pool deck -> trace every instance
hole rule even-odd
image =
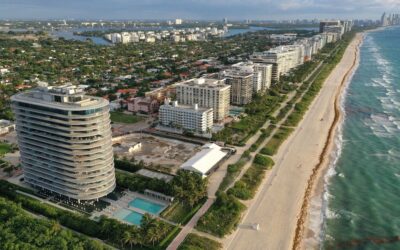
[[[168,202],[157,200],[139,193],[129,191],[125,191],[125,194],[121,198],[116,201],[108,198],[103,198],[101,199],[111,204],[101,211],[93,213],[92,218],[99,217],[102,215],[112,218],[116,219],[124,223],[131,224],[124,220],[117,217],[115,213],[122,209],[125,209],[130,211],[139,213],[143,215],[147,213],[155,217],[174,225],[177,224],[164,219],[158,215],[170,205]],[[134,207],[130,206],[129,203],[137,198],[139,198],[161,205],[165,207],[156,214],[148,213],[150,212]]]

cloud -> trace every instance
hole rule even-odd
[[[220,19],[225,16],[231,19],[277,19],[300,18],[326,18],[337,17],[352,18],[379,17],[384,10],[392,11],[396,8],[400,9],[400,0],[70,0],[66,1],[48,0],[0,0],[0,18],[81,18],[124,19],[168,19],[181,17],[189,19]]]

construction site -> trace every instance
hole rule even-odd
[[[133,157],[138,161],[142,161],[146,164],[152,164],[161,166],[171,168],[171,172],[176,172],[180,166],[195,154],[201,150],[201,146],[194,144],[147,134],[136,133],[135,133],[113,138],[113,142],[114,154],[120,158],[125,157],[129,159]]]

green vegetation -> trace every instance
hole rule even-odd
[[[274,125],[270,125],[267,129],[264,130],[264,129],[261,130],[261,134],[255,143],[252,144],[250,148],[249,147],[250,152],[255,152],[265,140],[267,138],[271,135],[272,131],[276,128],[275,127]]]
[[[162,180],[150,178],[136,174],[134,174],[124,173],[120,171],[116,171],[116,177],[117,185],[120,187],[126,188],[132,191],[143,192],[144,192],[145,189],[149,189],[155,191],[168,195],[172,194],[172,189],[171,185]]]
[[[221,237],[233,231],[235,227],[236,227],[240,220],[242,211],[245,209],[245,206],[241,203],[234,197],[221,192],[217,194],[217,198],[215,202],[206,213],[198,222],[197,227],[198,230],[212,234]]]
[[[0,223],[0,246],[4,249],[66,249],[82,249],[80,250],[89,249],[95,250],[110,249],[110,248],[98,242],[72,232],[72,231],[64,229],[55,221],[34,218],[26,213],[21,207],[14,203],[3,198],[0,198]]]
[[[207,182],[203,179],[201,175],[194,173],[189,171],[179,170],[177,174],[171,182],[172,189],[175,197],[182,202],[188,204],[191,208],[198,203],[202,199],[207,196]]]
[[[261,166],[266,168],[267,169],[271,169],[274,164],[273,160],[271,158],[261,154],[257,154],[254,159],[253,163]]]
[[[143,216],[140,228],[135,226],[122,223],[116,220],[101,216],[97,222],[81,214],[64,210],[39,201],[16,192],[16,190],[27,190],[7,182],[0,179],[0,195],[16,203],[21,204],[22,208],[56,221],[66,227],[91,237],[99,238],[107,242],[120,248],[126,248],[131,245],[142,246],[153,246],[160,241],[172,230],[172,226],[162,221],[153,218],[148,215]],[[130,241],[126,240],[128,235],[130,235]]]
[[[152,248],[152,249],[157,250],[162,250],[166,249],[169,244],[174,240],[176,236],[180,233],[181,229],[179,225],[178,225],[174,227],[170,232],[157,246]]]
[[[205,237],[199,236],[195,234],[191,233],[187,235],[187,236],[178,249],[179,250],[201,250],[205,249],[210,250],[215,250],[222,249],[222,245],[220,243]]]
[[[221,237],[231,232],[240,219],[241,213],[244,209],[244,205],[236,198],[245,199],[249,199],[253,197],[265,174],[265,170],[271,168],[274,163],[270,158],[261,154],[274,155],[280,146],[289,135],[293,132],[293,128],[284,127],[280,127],[268,143],[255,158],[252,166],[246,172],[240,180],[235,183],[234,187],[229,189],[226,194],[224,191],[234,180],[239,175],[240,171],[249,159],[249,151],[255,152],[259,146],[264,136],[260,136],[258,143],[253,144],[253,148],[246,152],[237,163],[228,167],[228,172],[220,186],[217,200],[204,216],[200,219],[197,228],[202,231]],[[294,125],[298,123],[307,108],[320,89],[325,79],[340,60],[348,44],[354,35],[354,33],[350,33],[345,36],[343,40],[338,43],[338,49],[337,53],[333,53],[329,58],[325,58],[325,62],[319,71],[312,76],[313,80],[304,84],[298,91],[292,100],[287,105],[292,105],[300,99],[303,93],[307,90],[300,102],[296,105],[294,114],[286,120],[286,125]],[[291,108],[285,108],[275,119],[279,121],[285,117],[285,113]],[[222,139],[231,139],[225,130],[216,137]],[[328,53],[335,49],[337,45],[330,45],[325,48],[323,52]],[[290,91],[291,85],[283,84],[281,91]],[[306,77],[311,71],[309,70],[301,77]],[[245,129],[245,124],[241,124],[241,128]],[[234,130],[229,131],[234,134]],[[319,58],[324,57],[320,55]]]
[[[117,171],[116,174],[117,184],[119,187],[126,188],[132,191],[142,192],[146,189],[148,189],[168,195],[173,195],[177,200],[167,209],[160,215],[165,218],[174,222],[184,224],[188,222],[195,213],[201,206],[207,194],[207,179],[203,179],[200,175],[192,172],[180,170],[171,182],[168,183],[162,180],[154,179],[135,174],[124,173]]]
[[[245,116],[241,117],[240,121],[236,122],[226,125],[224,129],[213,135],[213,140],[220,141],[230,144],[241,146],[245,145],[246,141],[258,131],[264,124],[273,112],[279,107],[279,103],[281,103],[286,97],[275,90],[271,89],[264,95],[258,95],[254,97],[252,102],[245,106]]]
[[[247,200],[253,198],[255,194],[265,175],[265,171],[271,168],[275,163],[268,157],[263,155],[257,154],[254,160],[252,165],[245,173],[240,180],[237,181],[234,186],[227,191],[228,194],[236,197],[243,200]]]
[[[9,144],[0,142],[0,156],[4,155],[12,151],[12,146]]]
[[[121,112],[110,112],[110,117],[111,121],[117,123],[121,123],[132,124],[138,122],[142,120],[142,118],[138,116],[130,114],[126,114]]]
[[[220,185],[218,190],[220,191],[224,191],[232,184],[235,179],[240,173],[241,170],[244,166],[250,159],[250,153],[249,151],[245,151],[239,160],[234,164],[232,164],[228,165],[226,174]]]
[[[129,161],[126,157],[125,157],[121,159],[115,158],[114,160],[114,164],[115,168],[123,170],[129,172],[133,173],[145,167],[145,165],[143,161],[136,162],[136,161],[133,156]]]
[[[199,175],[195,173],[187,171],[180,170],[171,182],[168,183],[163,180],[152,178],[145,177],[137,174],[124,173],[119,171],[116,172],[116,176],[117,184],[120,187],[126,188],[132,191],[142,192],[146,189],[148,189],[162,193],[168,195],[173,195],[180,201],[192,207],[198,203],[202,199],[206,196],[206,180]]]
[[[174,178],[169,184],[173,194],[177,201],[173,204],[166,210],[162,214],[163,217],[174,222],[184,224],[188,222],[201,206],[204,202],[207,194],[207,184],[206,180],[202,178],[199,174],[193,173],[188,171],[180,170]]]
[[[294,130],[293,128],[281,127],[279,129],[267,144],[260,152],[263,154],[272,156],[273,155],[277,152],[280,146],[293,131]]]
[[[173,222],[182,224],[186,224],[201,207],[201,206],[205,203],[200,201],[196,206],[192,207],[189,205],[185,203],[179,202],[175,202],[172,204],[165,210],[161,213],[161,216],[166,219]]]

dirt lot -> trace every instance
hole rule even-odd
[[[120,157],[126,156],[128,158],[135,157],[136,160],[142,160],[148,164],[150,163],[173,168],[173,173],[182,164],[199,151],[201,146],[176,140],[168,139],[151,135],[143,134],[138,133],[120,137],[113,139],[114,147],[114,153]],[[140,142],[142,144],[140,149],[130,153],[129,148]]]

